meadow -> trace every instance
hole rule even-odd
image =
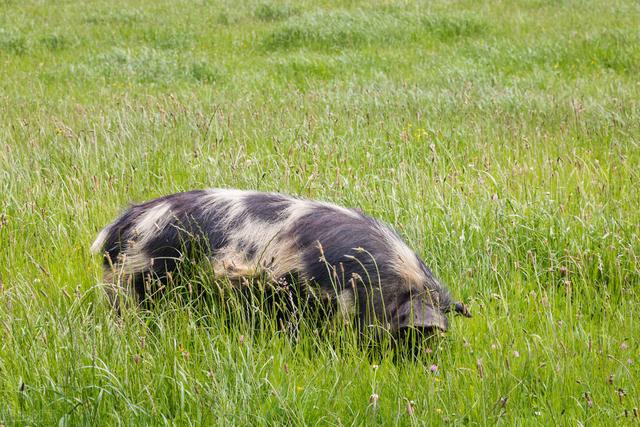
[[[634,0],[396,1],[254,1],[194,0],[70,1],[0,0],[0,425],[494,425],[636,425],[640,420],[640,190],[640,5]],[[101,261],[87,250],[99,230],[130,204],[184,189],[228,187],[279,191],[359,208],[395,226],[457,298],[467,302],[474,318],[450,317],[450,332],[423,345],[417,359],[398,357],[393,351],[371,354],[337,326],[323,333],[303,322],[298,336],[283,333],[266,317],[257,328],[240,306],[229,320],[218,308],[169,303],[150,313],[132,310],[119,317],[111,313],[100,286]]]

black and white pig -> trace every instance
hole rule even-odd
[[[231,282],[258,277],[275,284],[289,281],[295,286],[310,289],[323,300],[354,315],[361,325],[379,324],[395,335],[407,328],[446,331],[448,326],[446,314],[452,310],[469,316],[464,305],[453,301],[448,291],[434,276],[425,264],[390,227],[356,210],[320,201],[305,200],[280,194],[228,189],[208,189],[173,194],[132,206],[99,233],[90,250],[104,255],[104,279],[112,302],[117,305],[119,293],[124,292],[142,301],[147,297],[145,278],[153,277],[163,282],[176,271],[187,254],[198,248],[211,264],[216,278],[227,279]]]

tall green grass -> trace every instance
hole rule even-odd
[[[399,2],[174,2],[162,1],[45,3],[0,0],[0,424],[368,424],[492,424],[521,425],[630,424],[638,422],[640,345],[639,302],[640,111],[638,5],[633,1]],[[216,186],[274,190],[355,206],[394,225],[449,288],[472,307],[473,319],[451,318],[448,334],[422,346],[419,358],[398,357],[392,349],[373,354],[338,324],[315,325],[302,320],[298,334],[285,333],[273,318],[251,311],[251,304],[236,304],[233,312],[169,300],[154,311],[126,310],[120,318],[111,313],[100,286],[100,262],[87,251],[98,230],[131,203],[181,190]]]

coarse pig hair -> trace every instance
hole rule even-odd
[[[227,279],[232,283],[252,278],[260,277],[274,284],[291,282],[300,289],[310,290],[322,300],[336,305],[339,310],[353,314],[361,326],[378,323],[394,334],[407,328],[446,331],[448,326],[446,313],[453,310],[469,315],[461,303],[454,304],[449,292],[434,276],[425,264],[389,226],[359,211],[320,201],[307,200],[281,194],[229,189],[209,189],[177,193],[132,206],[113,222],[102,230],[91,247],[92,252],[104,254],[104,280],[112,303],[118,307],[121,293],[130,295],[141,301],[151,295],[145,283],[152,276],[162,285],[173,275],[187,255],[198,249],[211,265],[216,278]]]

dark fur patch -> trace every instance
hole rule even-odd
[[[154,272],[160,275],[163,270],[171,270],[175,268],[175,259],[185,255],[194,258],[204,255],[211,255],[227,246],[235,225],[224,226],[230,202],[222,201],[203,207],[202,198],[207,193],[202,190],[184,193],[178,193],[170,200],[172,217],[168,225],[161,229],[147,244],[147,251],[154,260]]]
[[[236,245],[236,251],[244,254],[246,259],[250,260],[254,258],[257,252],[257,247],[254,243],[243,240],[239,240]]]
[[[250,246],[247,251],[247,258],[251,259],[255,258],[257,251],[257,247],[254,245],[250,245]]]
[[[306,275],[325,287],[335,285],[336,279],[343,287],[352,278],[361,278],[361,282],[378,287],[379,283],[388,279],[389,271],[383,267],[385,261],[390,255],[390,247],[383,237],[376,229],[374,220],[365,216],[353,217],[334,209],[320,205],[313,212],[300,218],[292,227],[295,239],[303,255]]]
[[[262,193],[256,193],[254,194],[250,194],[244,197],[244,207],[250,218],[259,220],[270,223],[275,223],[282,219],[283,214],[291,204],[290,200],[286,197],[278,194]]]

